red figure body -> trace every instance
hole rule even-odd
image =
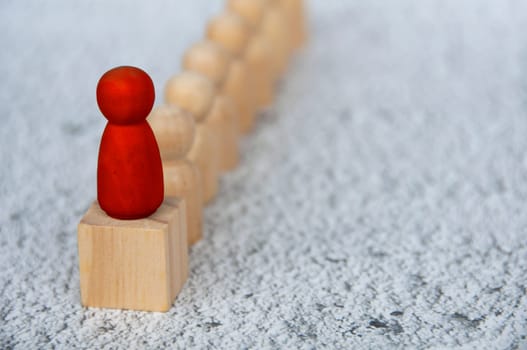
[[[108,121],[102,137],[99,152],[97,175],[97,188],[99,205],[109,216],[119,219],[138,219],[147,217],[156,211],[163,201],[164,192],[162,164],[158,146],[153,133],[146,119],[153,106],[155,96],[153,82],[146,73],[138,68],[125,66],[115,68],[105,73],[101,78],[97,87],[97,101],[101,111]]]

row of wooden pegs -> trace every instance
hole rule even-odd
[[[114,120],[115,110],[129,115],[148,94],[146,105],[153,102],[153,85],[144,71],[122,71],[132,67],[120,67],[107,73],[99,83],[97,94],[100,109],[109,121],[101,142],[98,170],[98,201],[93,204],[81,221],[78,228],[78,240],[82,303],[86,306],[154,311],[167,311],[184,284],[188,274],[188,247],[201,239],[203,223],[202,215],[203,207],[217,195],[219,175],[236,167],[239,161],[239,138],[251,131],[258,113],[273,103],[277,82],[286,70],[291,56],[306,40],[305,14],[302,0],[227,0],[225,12],[209,21],[204,40],[190,47],[184,54],[181,73],[169,79],[164,89],[164,103],[149,112],[152,106],[147,109],[147,123],[142,127],[152,130],[158,146],[157,157],[161,157],[164,199],[160,206],[154,197],[153,210],[142,216],[113,215],[114,209],[144,197],[131,190],[125,177],[132,173],[151,173],[152,155],[148,154],[143,162],[138,152],[119,157],[117,149],[128,142],[130,129],[123,120]],[[146,89],[123,87],[123,75],[148,84]],[[127,171],[116,170],[116,163],[124,163]],[[123,108],[123,100],[122,90],[131,104]],[[155,183],[155,178],[141,179],[141,183]],[[155,191],[143,190],[150,198]],[[130,93],[142,94],[139,98]],[[146,138],[141,134],[140,143]]]

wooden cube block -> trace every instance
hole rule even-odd
[[[184,201],[174,198],[167,198],[155,213],[147,218],[136,220],[119,220],[109,217],[99,206],[97,202],[93,204],[78,225],[78,243],[82,302],[83,306],[151,311],[168,311],[188,276],[188,253],[186,219],[186,209]]]

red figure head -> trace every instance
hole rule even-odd
[[[152,107],[155,96],[154,87],[151,79],[144,71],[133,67],[118,67],[109,71],[102,76],[97,87],[97,101],[101,111],[109,121],[102,136],[99,152],[97,175],[97,188],[99,205],[109,216],[119,219],[139,219],[147,217],[156,211],[163,201],[164,193],[163,174],[160,153],[155,137],[146,119]]]
[[[154,85],[149,75],[139,68],[128,66],[122,66],[110,70],[103,75],[99,81],[96,92],[98,105],[102,113],[110,123],[121,124],[131,124],[140,122],[146,119],[153,106],[155,96]]]

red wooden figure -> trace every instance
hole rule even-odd
[[[159,149],[153,133],[146,119],[153,106],[155,95],[153,82],[146,72],[140,69],[128,66],[113,68],[101,77],[97,86],[97,103],[102,113],[108,121],[102,137],[99,152],[97,175],[97,191],[99,205],[109,216],[119,219],[138,219],[147,217],[156,211],[163,201],[164,191],[162,164]]]

